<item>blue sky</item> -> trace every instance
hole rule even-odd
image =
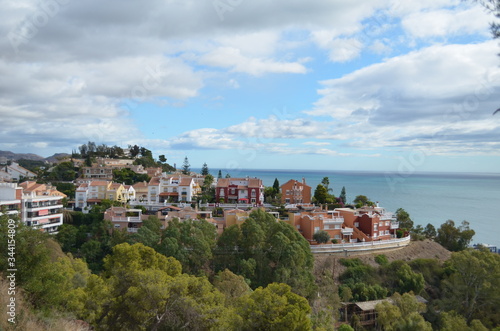
[[[500,105],[500,62],[498,41],[491,41],[488,24],[494,17],[473,2],[448,0],[410,2],[373,0],[359,1],[240,0],[180,1],[89,1],[54,0],[50,1],[4,1],[0,21],[0,113],[3,125],[0,131],[0,149],[48,156],[57,152],[69,152],[87,141],[122,146],[137,144],[151,149],[155,156],[165,154],[169,163],[180,165],[186,155],[194,169],[206,162],[212,169],[295,169],[396,171],[403,173],[424,171],[498,172],[500,161],[500,117],[491,115]]]

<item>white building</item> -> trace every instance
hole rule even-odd
[[[152,178],[148,186],[148,202],[151,203],[176,202],[191,202],[201,191],[200,186],[195,182],[195,178],[188,176],[164,176]]]
[[[16,162],[12,162],[11,165],[7,165],[2,167],[2,170],[7,173],[11,176],[12,180],[17,181],[19,181],[21,178],[26,179],[32,179],[38,176],[34,173],[22,167],[18,164]]]
[[[38,184],[34,182],[24,182],[19,185],[15,183],[0,183],[0,206],[6,207],[9,214],[16,214],[20,216],[20,220],[29,226],[35,227],[49,233],[57,233],[59,226],[63,224],[63,220],[62,207],[63,209],[62,199],[67,196],[45,184]]]

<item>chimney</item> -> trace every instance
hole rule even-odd
[[[306,185],[306,181],[304,177],[302,179],[302,184],[305,185]]]

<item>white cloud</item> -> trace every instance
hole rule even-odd
[[[219,47],[213,51],[200,57],[199,63],[206,65],[217,67],[228,68],[232,71],[237,72],[247,73],[251,75],[259,76],[266,73],[305,73],[307,69],[300,63],[296,62],[281,62],[270,59],[262,58],[251,58],[243,55],[239,49],[230,47]]]
[[[500,88],[500,72],[496,50],[497,42],[491,41],[474,45],[461,45],[433,46],[420,51],[389,59],[386,62],[369,66],[340,78],[323,82],[325,88],[319,91],[321,98],[317,101],[313,110],[305,112],[310,115],[330,116],[337,120],[339,125],[336,129],[339,136],[349,141],[348,145],[357,148],[373,148],[392,147],[411,148],[424,144],[428,150],[451,153],[457,153],[461,143],[469,147],[462,152],[473,153],[472,145],[477,153],[496,152],[494,148],[500,147],[499,139],[500,123],[491,121],[491,111],[497,108],[497,95]]]
[[[441,37],[447,37],[462,34],[468,34],[477,33],[487,35],[489,32],[489,24],[490,16],[479,6],[475,6],[464,11],[463,8],[445,9],[441,9],[432,11],[418,12],[410,14],[403,18],[402,23],[403,28],[412,36],[418,38]]]

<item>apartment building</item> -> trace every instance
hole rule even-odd
[[[301,182],[292,179],[287,182],[280,187],[282,196],[281,197],[281,202],[284,204],[311,204],[311,187],[306,184],[305,178],[303,178]]]
[[[255,178],[247,178],[219,178],[216,186],[216,200],[225,203],[237,203],[262,205],[264,201],[264,186],[261,179]]]
[[[150,181],[148,187],[148,200],[150,203],[179,202],[191,202],[201,191],[201,187],[196,182],[194,177],[178,175],[179,176],[167,176],[165,175],[160,177],[153,177]]]
[[[37,182],[28,181],[20,184],[12,183],[0,183],[0,208],[5,208],[8,214],[18,215],[21,221],[28,225],[49,233],[57,233],[59,226],[63,224],[63,216],[62,211],[63,205],[61,200],[67,196],[48,185],[35,183]]]

